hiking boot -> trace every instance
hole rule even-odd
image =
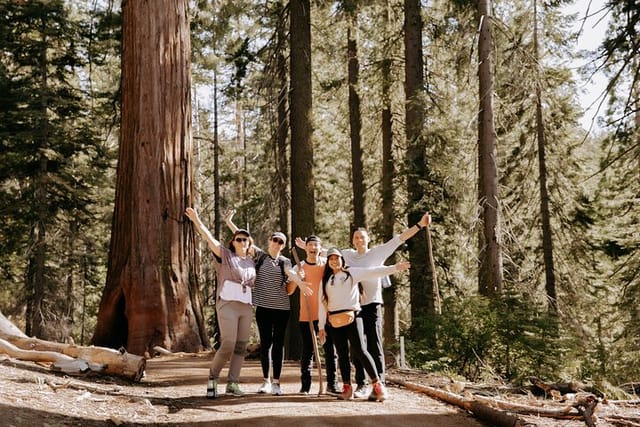
[[[371,401],[375,401],[382,402],[387,398],[387,394],[386,387],[379,381],[375,383],[374,383],[372,387],[371,393],[369,396],[368,400]]]
[[[327,393],[335,395],[337,395],[341,394],[341,392],[338,387],[338,385],[337,383],[333,383],[331,384],[327,384]]]
[[[271,387],[271,391],[273,395],[278,396],[282,395],[282,392],[279,383],[273,383],[273,385]]]
[[[339,397],[339,399],[344,400],[352,400],[353,398],[353,389],[351,385],[352,384],[343,384],[343,387],[342,392]]]
[[[260,388],[259,387],[258,393],[264,393],[262,394],[271,393],[272,389],[272,386],[270,382],[269,381],[265,381]]]
[[[369,389],[367,385],[366,384],[362,384],[357,386],[353,396],[356,398],[362,398],[366,397],[369,393]]]
[[[209,378],[207,384],[207,390],[206,397],[209,399],[215,399],[217,396],[217,380],[213,378]]]
[[[231,382],[227,384],[226,389],[226,394],[230,394],[237,397],[241,397],[244,396],[244,392],[241,391],[238,384],[239,383]]]

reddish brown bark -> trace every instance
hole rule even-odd
[[[191,230],[182,213],[193,201],[190,106],[190,45],[187,0],[156,0],[152,2],[123,2],[122,109],[122,120],[115,207],[106,285],[101,303],[92,344],[115,348],[124,347],[131,353],[142,354],[157,345],[173,351],[197,351],[206,346],[206,342],[194,266],[195,254]]]

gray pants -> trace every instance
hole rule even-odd
[[[224,367],[226,363],[230,360],[230,364],[228,372],[228,382],[238,382],[242,366],[245,358],[247,345],[249,338],[253,315],[252,306],[248,304],[235,301],[226,301],[218,299],[217,310],[217,316],[221,340],[221,345],[215,354],[210,370],[210,376],[216,379],[220,377],[220,372]]]

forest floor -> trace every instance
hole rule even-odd
[[[0,355],[0,426],[41,426],[45,427],[70,426],[136,426],[275,425],[279,427],[298,426],[355,426],[366,425],[466,427],[487,426],[465,410],[397,385],[407,383],[437,386],[435,377],[412,371],[389,371],[388,376],[389,399],[381,403],[361,399],[342,401],[331,395],[317,396],[318,386],[315,382],[310,395],[299,395],[299,368],[296,362],[286,362],[281,378],[283,395],[277,396],[256,393],[262,381],[259,361],[247,360],[242,371],[241,387],[246,394],[243,398],[222,395],[213,400],[205,398],[206,379],[212,355],[208,353],[164,356],[148,360],[144,377],[139,383],[131,383],[109,377],[97,376],[68,377],[51,371],[46,367],[30,362],[23,362]],[[558,420],[533,416],[520,416],[528,425],[547,426],[584,426],[586,422],[579,420]],[[616,413],[629,417],[638,416],[638,407],[616,408]],[[618,425],[640,425],[598,422],[597,426]],[[218,392],[224,392],[224,368]],[[440,383],[448,381],[440,377]]]

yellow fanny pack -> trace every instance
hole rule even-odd
[[[356,315],[354,310],[347,310],[333,313],[329,313],[328,320],[332,327],[337,328],[345,326],[351,324],[355,319],[355,315]]]

